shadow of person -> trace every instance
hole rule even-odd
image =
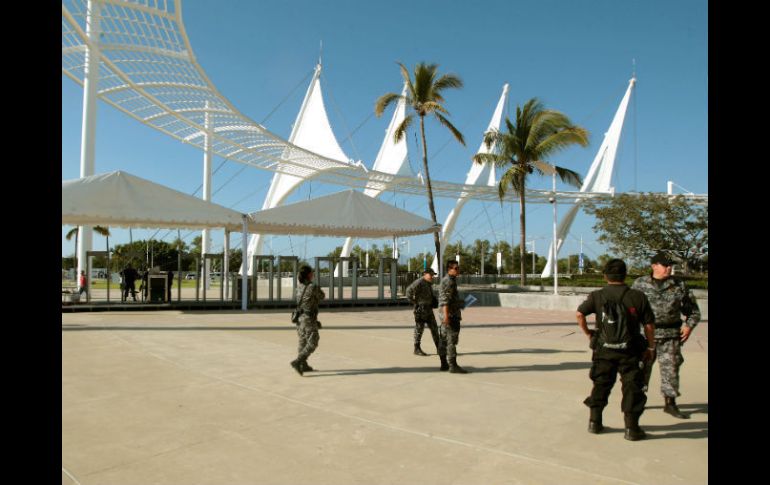
[[[312,373],[304,374],[309,377],[322,377],[373,374],[416,373],[439,373],[438,368],[437,362],[435,366],[413,367],[395,367],[377,368],[359,369],[317,370]],[[506,372],[529,371],[555,371],[566,370],[587,369],[591,367],[591,362],[564,362],[557,364],[539,364],[524,366],[488,367],[478,368],[466,365],[463,365],[470,373],[489,373]]]
[[[517,348],[515,349],[511,349],[491,351],[465,352],[458,353],[458,355],[498,355],[503,354],[526,353],[540,354],[563,353],[586,353],[589,351],[579,350],[566,350],[550,349],[528,348]]]
[[[708,422],[698,421],[690,421],[686,422],[679,422],[668,425],[646,425],[642,422],[640,422],[641,427],[647,432],[647,439],[669,439],[674,438],[697,439],[704,439],[708,438]],[[664,431],[664,433],[659,432]]]
[[[680,410],[687,414],[704,414],[708,415],[708,403],[699,403],[685,404],[677,403]],[[648,410],[659,409],[663,410],[663,406],[657,405],[655,406],[647,406],[644,408]]]

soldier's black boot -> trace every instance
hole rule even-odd
[[[290,362],[291,367],[302,377],[303,373],[302,362],[298,359],[295,360]]]
[[[646,433],[640,428],[638,422],[640,416],[627,413],[624,414],[625,428],[625,433],[624,437],[626,440],[635,441],[643,439],[646,437]]]
[[[665,405],[663,411],[677,418],[684,419],[688,419],[691,417],[687,414],[685,414],[680,411],[675,401],[675,397],[665,397]]]
[[[425,353],[421,348],[420,344],[419,343],[414,345],[414,355],[422,356],[426,356],[429,355]]]
[[[311,367],[307,362],[308,361],[304,361],[301,363],[301,367],[304,373],[305,372],[309,372],[314,371],[314,368]]]
[[[589,420],[588,429],[589,433],[596,434],[602,432],[604,428],[602,422],[602,409],[598,407],[590,407],[590,416]]]
[[[457,358],[453,358],[449,360],[449,371],[450,373],[454,373],[467,374],[468,372],[457,364],[456,359]]]
[[[450,369],[447,359],[445,355],[439,355],[440,361],[441,362],[440,371],[446,371]]]

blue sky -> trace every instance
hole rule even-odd
[[[396,60],[410,67],[421,61],[439,63],[441,71],[457,73],[466,85],[445,95],[451,121],[466,135],[465,148],[453,140],[445,129],[430,121],[427,127],[429,161],[433,178],[462,183],[505,83],[510,83],[509,110],[535,96],[589,130],[592,143],[586,148],[570,148],[549,160],[585,175],[625,91],[636,59],[637,89],[628,115],[616,166],[615,190],[665,192],[668,179],[695,193],[707,193],[708,54],[707,1],[699,0],[496,1],[479,2],[421,0],[380,2],[295,0],[291,1],[195,0],[182,2],[182,17],[195,57],[217,89],[243,113],[284,138],[289,134],[323,43],[322,87],[332,127],[346,155],[372,166],[392,111],[379,118],[372,116],[374,102],[382,93],[400,91],[401,79]],[[101,102],[98,107],[96,173],[120,169],[191,194],[202,182],[202,153],[144,125]],[[244,212],[260,209],[272,174],[227,161],[213,177],[213,201]],[[475,238],[518,240],[518,208],[508,204],[472,202],[465,206],[453,238],[471,244]],[[62,75],[62,179],[79,177],[82,89]],[[271,240],[274,254],[322,255],[343,242],[335,238],[275,237]],[[527,209],[527,235],[540,255],[546,252],[552,229],[551,206],[530,203]],[[592,230],[593,218],[580,213],[560,255],[577,253],[581,234],[586,254],[593,258],[605,252]],[[380,199],[429,218],[426,198],[384,193]],[[315,183],[301,187],[288,203],[343,189]],[[432,248],[432,237],[410,237],[409,253]],[[410,161],[416,172],[421,166],[419,146],[409,134]],[[439,221],[443,223],[455,200],[440,198],[436,200]],[[63,239],[70,227],[62,226],[62,255],[73,254],[74,242]],[[115,228],[110,243],[128,243],[128,231]],[[550,188],[550,178],[532,178],[533,188]],[[133,239],[148,238],[157,231],[134,230]],[[176,234],[163,229],[154,237],[170,241]],[[214,231],[215,249],[221,250],[221,232]],[[103,248],[104,239],[96,234],[93,246]],[[361,240],[359,244],[381,244],[383,240]],[[197,234],[181,231],[188,242]],[[224,161],[215,157],[214,168]],[[240,234],[232,242],[239,246]]]

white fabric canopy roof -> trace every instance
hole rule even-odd
[[[260,233],[277,234],[302,234],[320,236],[346,236],[370,238],[417,235],[440,231],[441,226],[430,220],[391,206],[357,191],[351,189],[310,200],[256,212],[249,215],[252,220],[250,226]]]
[[[234,231],[242,232],[243,224],[242,214],[238,212],[121,171],[116,171],[77,179],[62,181],[62,224],[83,225],[100,225],[116,227],[151,227],[199,229],[208,228],[224,228]]]

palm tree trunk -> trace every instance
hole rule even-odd
[[[520,231],[521,235],[520,246],[520,269],[521,273],[520,278],[520,283],[522,287],[526,285],[525,257],[526,233],[525,194],[525,179],[522,177],[520,185],[521,188],[519,196],[520,208]]]
[[[420,115],[420,124],[422,141],[423,155],[423,165],[428,193],[428,199],[430,212],[433,224],[437,224],[437,220],[436,215],[433,198],[431,181],[428,167],[426,139],[424,127],[424,117]],[[437,260],[440,271],[443,266],[441,263],[440,242],[439,232],[433,232]]]

